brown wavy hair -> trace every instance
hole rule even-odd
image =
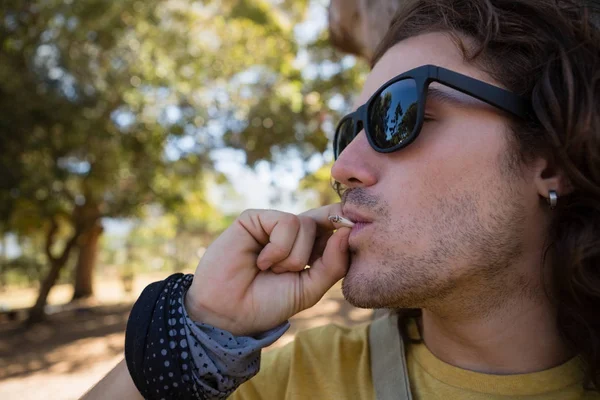
[[[553,212],[545,250],[544,267],[550,269],[552,279],[548,293],[557,310],[557,326],[564,340],[585,362],[586,389],[598,390],[600,386],[600,57],[599,0],[406,0],[392,21],[388,32],[375,52],[372,66],[395,44],[407,38],[430,32],[448,32],[459,47],[466,61],[476,65],[510,90],[531,100],[533,113],[529,120],[510,120],[516,159],[524,162],[540,155],[550,157],[564,173],[573,189],[570,193],[561,195],[558,206]],[[420,310],[399,310],[402,335],[408,339],[406,321],[420,315]],[[335,182],[334,187],[340,196],[343,188]],[[471,39],[467,45],[461,38],[466,36]]]

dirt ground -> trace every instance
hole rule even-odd
[[[112,368],[123,357],[124,341],[124,332],[129,312],[134,301],[148,283],[164,278],[164,275],[137,277],[132,294],[125,294],[119,281],[107,279],[101,280],[96,284],[96,300],[82,304],[66,304],[71,295],[69,285],[57,286],[51,293],[49,301],[51,314],[47,322],[26,330],[17,322],[0,322],[0,400],[37,400],[42,399],[65,400],[77,399]],[[372,311],[354,308],[344,300],[338,283],[331,289],[317,305],[295,316],[291,321],[292,327],[273,347],[281,346],[291,341],[297,331],[329,323],[335,323],[350,326],[366,322],[371,318]],[[30,305],[35,298],[35,290],[22,289],[0,293],[0,307],[20,308]]]

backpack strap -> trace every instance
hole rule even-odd
[[[375,389],[376,400],[412,400],[409,383],[408,373],[405,354],[404,344],[398,329],[398,316],[393,312],[385,316],[374,320],[369,327],[369,341],[372,381]]]

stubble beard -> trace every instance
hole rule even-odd
[[[342,283],[343,296],[354,306],[364,308],[415,308],[442,309],[450,304],[454,308],[463,308],[468,312],[475,300],[483,311],[501,305],[503,299],[513,295],[515,290],[524,290],[527,284],[523,277],[515,274],[511,267],[523,252],[522,244],[525,215],[524,207],[519,203],[520,196],[512,188],[496,183],[483,186],[500,195],[492,200],[481,200],[482,195],[477,192],[451,194],[433,200],[433,208],[412,218],[410,222],[394,222],[372,236],[369,242],[358,248],[351,248],[351,262],[349,270]],[[420,253],[411,252],[411,242],[422,237],[427,238],[428,248]],[[385,210],[389,207],[379,203],[376,209]],[[357,200],[368,197],[363,193]],[[371,206],[376,200],[370,199]]]

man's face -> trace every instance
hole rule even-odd
[[[387,154],[378,153],[370,147],[363,130],[342,152],[332,169],[332,177],[349,188],[343,199],[344,215],[352,219],[372,221],[366,224],[358,223],[350,235],[351,265],[343,283],[344,296],[355,306],[371,308],[391,307],[439,308],[443,302],[460,302],[474,296],[493,302],[525,285],[526,277],[514,268],[515,262],[531,247],[527,236],[533,233],[526,227],[538,206],[528,173],[520,173],[515,165],[506,116],[494,108],[443,86],[431,84],[461,101],[428,100],[425,111],[426,121],[418,138],[406,148]],[[362,104],[384,83],[398,74],[425,64],[434,64],[500,86],[477,67],[464,62],[462,54],[446,34],[434,33],[414,37],[397,44],[382,57],[370,74],[356,105]]]

